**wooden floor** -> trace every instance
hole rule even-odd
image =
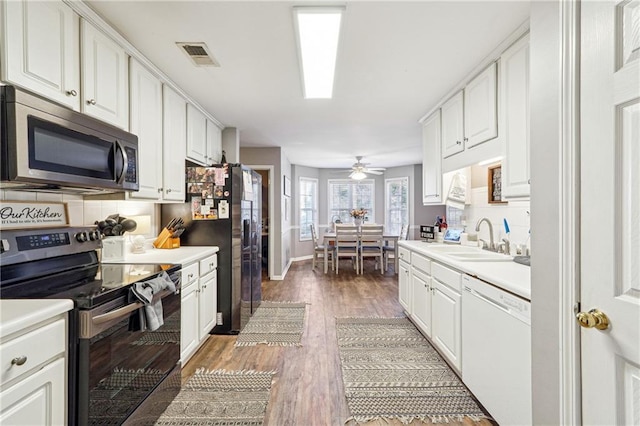
[[[265,418],[265,425],[278,426],[341,426],[350,415],[344,393],[336,338],[335,317],[381,316],[386,317],[403,316],[403,310],[398,301],[398,282],[392,268],[383,276],[377,271],[373,272],[374,262],[365,264],[365,275],[357,275],[350,270],[348,260],[341,263],[339,275],[322,273],[320,264],[314,272],[311,268],[311,261],[294,262],[283,281],[262,281],[262,300],[308,302],[306,325],[301,347],[271,347],[264,345],[234,348],[235,336],[212,335],[208,340],[186,365],[183,370],[183,380],[188,379],[198,368],[236,370],[277,371],[272,387],[271,397]],[[489,421],[476,423],[469,420],[461,424],[491,425]],[[415,421],[412,425],[425,424]]]

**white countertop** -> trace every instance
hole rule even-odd
[[[44,321],[55,316],[73,309],[74,305],[72,301],[68,299],[2,299],[0,302],[0,336],[6,336]]]
[[[174,249],[165,249],[147,248],[145,253],[137,254],[131,253],[128,249],[123,260],[109,260],[102,263],[114,263],[121,264],[125,263],[132,264],[180,264],[184,266],[216,253],[220,250],[218,246],[184,246]]]
[[[407,240],[405,241],[400,241],[399,245],[413,251],[417,252],[448,265],[462,272],[469,274],[528,300],[531,300],[531,278],[530,267],[513,262],[505,261],[486,261],[482,262],[464,261],[459,261],[433,248],[437,244],[414,240]]]

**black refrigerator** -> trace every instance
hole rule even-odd
[[[261,301],[261,221],[262,203],[261,196],[262,186],[260,174],[241,164],[225,164],[208,167],[186,167],[187,202],[179,204],[166,204],[161,206],[161,223],[165,224],[175,217],[184,219],[185,229],[180,238],[180,245],[185,246],[218,246],[217,299],[218,303],[216,325],[210,333],[215,334],[235,334],[241,331]]]

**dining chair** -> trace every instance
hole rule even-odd
[[[357,274],[359,271],[359,234],[358,227],[353,225],[336,225],[335,273],[338,274],[340,258],[349,258],[353,261],[353,266]]]
[[[395,259],[396,248],[395,243],[392,245],[385,244],[383,248],[384,252],[385,269],[389,269],[388,268],[389,259]],[[398,240],[408,240],[409,224],[403,224],[400,231],[399,235]],[[399,271],[395,271],[396,273]]]
[[[313,259],[312,264],[312,270],[315,270],[316,264],[319,259],[323,259],[324,261],[325,246],[318,243],[318,239],[316,231],[314,225],[310,223],[310,228],[312,236],[314,247]],[[334,268],[334,246],[329,246],[327,252],[328,260],[331,264],[332,271]]]
[[[379,263],[381,275],[386,271],[386,266],[384,263],[384,241],[383,236],[384,230],[382,225],[362,225],[360,229],[360,273],[364,274],[364,258],[376,258],[376,268]]]

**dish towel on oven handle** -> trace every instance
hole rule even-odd
[[[159,298],[154,304],[153,301],[153,296],[161,291],[166,289],[172,292],[176,291],[175,285],[171,280],[166,272],[163,272],[155,278],[146,281],[134,283],[131,288],[132,293],[144,304],[144,322],[147,326],[142,326],[142,329],[147,329],[151,331],[155,331],[164,324],[162,302]]]

